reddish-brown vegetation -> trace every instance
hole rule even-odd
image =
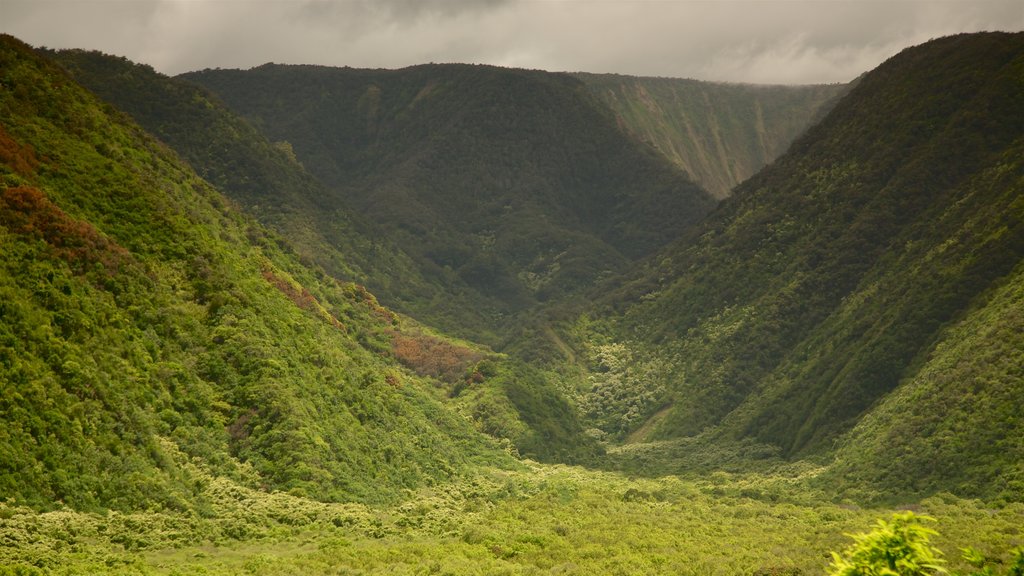
[[[458,381],[469,367],[484,358],[484,353],[423,333],[405,333],[394,331],[392,335],[392,347],[394,355],[401,363],[420,375],[433,377],[451,383]]]
[[[354,299],[367,305],[371,310],[375,314],[386,322],[392,324],[396,323],[398,319],[397,315],[392,311],[381,305],[373,294],[363,286],[358,284],[348,284],[349,291]]]
[[[22,146],[9,135],[0,124],[0,163],[9,167],[17,174],[28,177],[35,173],[35,169],[39,163],[34,150],[31,146]]]
[[[129,252],[108,238],[87,222],[74,219],[49,200],[43,192],[35,188],[22,186],[0,190],[0,223],[15,233],[36,237],[46,242],[56,256],[64,260],[77,272],[84,272],[87,265],[99,263],[108,275],[112,276],[117,273],[120,267],[131,260]]]
[[[330,314],[308,290],[301,286],[296,287],[290,281],[275,274],[271,267],[263,267],[262,276],[272,285],[300,308],[315,313],[339,330],[346,331],[345,327],[334,315]]]

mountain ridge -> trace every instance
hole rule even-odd
[[[0,136],[0,236],[3,240],[0,357],[9,380],[3,399],[3,490],[42,508],[64,499],[79,509],[155,507],[201,513],[207,503],[181,455],[240,485],[326,500],[393,501],[408,489],[443,482],[479,465],[516,466],[506,451],[640,474],[681,473],[822,463],[807,482],[860,502],[930,496],[943,491],[1000,502],[1021,501],[1024,428],[1020,373],[1012,355],[1021,332],[1020,299],[1024,250],[1024,117],[1024,33],[952,36],[906,50],[863,77],[820,122],[716,207],[651,148],[636,143],[578,79],[473,67],[442,67],[391,72],[330,70],[338,84],[280,82],[320,68],[259,67],[273,87],[255,95],[291,114],[251,116],[269,138],[175,79],[145,79],[185,95],[224,123],[208,135],[217,143],[234,130],[249,143],[225,155],[193,155],[191,162],[226,188],[246,185],[229,167],[264,155],[276,171],[245,206],[234,206],[136,125],[74,84],[64,72],[16,40],[4,36]],[[280,186],[282,206],[342,210],[347,199],[308,197],[324,190],[296,164],[324,163],[319,172],[381,214],[403,216],[389,231],[417,250],[420,263],[450,281],[433,294],[465,285],[478,291],[467,299],[507,307],[489,319],[512,333],[507,357],[392,312],[363,287],[334,277],[290,242],[242,214]],[[586,104],[578,116],[543,115],[550,101]],[[488,98],[431,102],[473,87]],[[631,444],[603,459],[595,439]],[[250,75],[209,71],[214,76],[248,86]],[[426,207],[431,195],[451,194],[452,204]],[[502,189],[528,189],[533,195],[501,196]],[[698,211],[674,193],[694,193]],[[178,148],[198,141],[168,138]],[[314,136],[330,139],[318,153]]]

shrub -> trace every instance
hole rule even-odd
[[[833,561],[828,572],[829,576],[926,576],[947,572],[940,566],[943,562],[939,557],[942,553],[931,546],[929,539],[938,533],[922,525],[922,520],[933,521],[928,517],[915,515],[911,512],[893,514],[891,521],[880,520],[872,532],[853,535],[855,543],[848,548],[842,556],[833,552]]]

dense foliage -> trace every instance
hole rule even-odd
[[[470,326],[480,325],[477,308],[456,289],[427,274],[380,230],[354,212],[319,181],[307,173],[287,141],[271,142],[243,119],[226,108],[216,97],[197,85],[157,73],[148,66],[97,52],[67,50],[41,52],[59,63],[77,81],[126,114],[180,155],[204,178],[258,220],[285,237],[304,263],[315,263],[335,277],[364,284],[393,308],[402,311],[431,311],[426,315],[416,314],[423,320],[449,315]]]
[[[635,77],[605,74],[576,74],[616,115],[633,134],[652,145],[717,198],[728,197],[732,189],[785,152],[789,145],[812,124],[821,119],[850,86],[846,85],[775,86],[714,83],[687,79]]]
[[[782,158],[743,185],[696,232],[659,256],[648,269],[608,298],[609,307],[628,308],[622,320],[577,323],[585,347],[620,344],[631,353],[612,373],[622,377],[596,382],[587,405],[600,406],[603,398],[654,395],[640,406],[645,437],[667,439],[717,430],[723,438],[748,438],[779,447],[786,456],[828,452],[834,441],[881,405],[842,452],[850,477],[836,475],[831,481],[864,481],[890,497],[947,490],[965,494],[1021,498],[1023,386],[1015,337],[1021,326],[1016,310],[1024,243],[1023,206],[1024,134],[1024,34],[996,34],[950,37],[904,51],[868,75]],[[610,433],[622,432],[600,412],[593,421]]]
[[[468,325],[465,311],[442,308],[440,301],[410,303],[412,315],[458,333],[486,339],[489,332],[504,335],[522,311],[578,292],[674,239],[710,211],[714,200],[652,149],[641,145],[618,127],[613,115],[576,79],[566,75],[480,66],[428,65],[393,71],[269,65],[247,70],[207,70],[180,77],[204,85],[275,140],[288,140],[304,166],[340,197],[388,231],[400,246],[455,294],[468,290],[472,304],[488,314],[483,325]]]
[[[349,208],[302,168],[287,142],[273,144],[201,87],[156,73],[150,67],[96,52],[72,51],[42,52],[57,61],[77,80],[126,113],[168,145],[247,212],[287,239],[302,263],[319,265],[334,278],[364,282],[383,294],[384,301],[428,321],[442,319],[442,324],[458,326],[460,332],[485,336],[504,329],[495,325],[486,303],[454,276],[437,277],[435,265],[423,268]],[[593,452],[597,446],[583,436],[574,411],[545,378],[517,376],[512,387],[499,382],[475,383],[489,390],[463,398],[461,408],[481,420],[480,428],[511,441],[522,455],[549,460],[556,456],[573,461]],[[417,374],[441,380],[443,386],[468,378],[470,365],[487,353],[478,346],[455,342],[443,335],[432,336],[412,326],[408,331],[388,330],[393,356]],[[517,390],[529,390],[527,395],[547,398],[543,411],[519,415],[520,406],[528,408],[531,404],[500,396],[507,393],[523,398]],[[267,278],[302,306],[287,284],[271,275]],[[508,369],[518,375],[532,374],[524,366]],[[494,420],[519,423],[515,427],[493,425]],[[375,297],[365,292],[356,296],[373,304]],[[474,400],[486,400],[486,406],[467,406]],[[516,362],[503,357],[499,363]]]
[[[829,576],[927,576],[943,573],[941,554],[930,543],[930,539],[939,533],[924,526],[920,520],[935,520],[928,517],[920,518],[911,512],[894,515],[891,521],[879,520],[876,527],[872,532],[854,535],[855,542],[841,555],[833,552],[833,561],[829,571]]]
[[[432,385],[400,367],[392,358],[391,335],[402,323],[357,285],[336,282],[318,270],[302,266],[281,240],[230,208],[220,195],[139,129],[76,85],[62,70],[6,36],[0,46],[0,113],[4,163],[0,168],[0,370],[0,492],[5,499],[42,508],[66,504],[79,509],[168,509],[207,514],[202,482],[172,454],[179,449],[186,460],[242,485],[290,491],[323,499],[391,500],[407,489],[452,478],[473,462],[508,462],[467,420],[445,408]]]
[[[832,558],[834,574],[952,574],[1019,576],[1024,568],[1024,384],[1020,361],[1024,328],[1024,33],[948,37],[905,51],[868,75],[782,158],[748,182],[700,224],[692,224],[710,200],[622,132],[585,86],[569,76],[464,66],[422,67],[394,72],[267,66],[247,72],[205,72],[198,77],[262,88],[247,105],[269,140],[203,90],[113,57],[71,51],[55,57],[165,139],[170,148],[83,89],[60,67],[10,36],[0,41],[0,574],[541,574],[821,574],[845,532],[892,513],[880,501],[936,518],[934,533],[903,511]],[[412,270],[408,311],[423,307],[467,333],[507,344],[501,353],[395,312],[352,278],[403,273]],[[394,223],[379,229],[352,217],[335,192]],[[584,463],[589,469],[536,464],[516,456]],[[623,278],[606,278],[650,253],[654,256]],[[180,161],[184,158],[236,200],[237,205]],[[449,315],[438,301],[456,309],[476,301],[480,308]],[[595,283],[599,306],[578,297]]]
[[[785,474],[752,476],[719,474],[695,481],[670,478],[643,480],[573,468],[545,466],[514,472],[479,470],[477,475],[414,492],[406,503],[382,508],[348,503],[319,503],[281,493],[266,494],[211,478],[204,489],[215,515],[201,518],[150,512],[86,514],[64,509],[38,514],[20,506],[0,505],[0,574],[130,574],[315,576],[345,574],[425,574],[476,575],[597,574],[722,576],[816,576],[826,573],[830,552],[847,546],[846,533],[859,531],[892,511],[835,505],[802,488],[799,476]],[[921,513],[936,518],[933,548],[943,552],[951,572],[973,575],[979,558],[992,576],[1019,576],[1007,570],[1016,561],[1009,551],[1020,545],[1024,508],[1018,504],[997,510],[947,496],[922,501]],[[959,549],[977,545],[971,561],[960,558]]]
[[[963,574],[958,571],[949,572],[943,567],[947,562],[942,557],[942,552],[931,543],[931,537],[940,535],[937,531],[925,526],[924,521],[936,522],[934,518],[916,515],[912,512],[895,513],[890,520],[878,520],[875,529],[870,532],[852,535],[855,541],[843,554],[832,553],[833,561],[828,571],[829,576],[925,576],[949,573],[956,575]],[[970,576],[994,576],[1001,574],[1008,576],[1018,576],[1024,573],[1024,548],[1013,549],[1004,569],[997,567],[1004,562],[999,558],[991,558],[972,548],[962,548],[964,562],[970,566]]]

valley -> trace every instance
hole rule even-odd
[[[0,545],[0,574],[657,574],[834,575],[851,537],[907,510],[921,516],[950,574],[1011,576],[1024,569],[1024,379],[1024,33],[952,35],[907,49],[848,85],[758,86],[445,64],[381,70],[267,64],[247,70],[204,70],[171,77],[124,58],[89,51],[36,49],[10,36],[0,37]]]

